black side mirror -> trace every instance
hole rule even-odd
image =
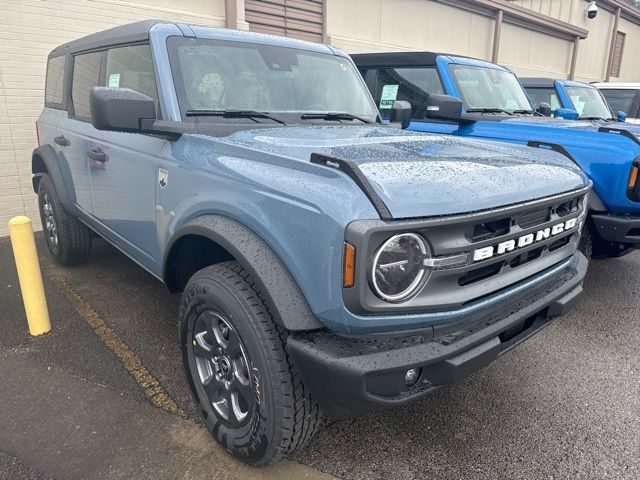
[[[541,102],[537,108],[537,112],[545,116],[550,117],[552,113],[552,110],[550,104],[546,102]]]
[[[412,115],[412,107],[410,103],[406,101],[394,101],[391,111],[390,116],[390,123],[400,123],[402,129],[408,128],[410,124]]]
[[[462,118],[463,103],[457,98],[449,95],[435,94],[430,94],[427,99],[425,117],[429,119],[438,119],[455,121],[460,122]]]
[[[156,109],[155,102],[149,97],[139,92],[126,88],[92,87],[90,93],[90,101],[91,121],[94,127],[99,130],[127,132],[153,131],[153,124],[156,119]]]

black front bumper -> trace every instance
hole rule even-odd
[[[601,239],[607,242],[625,244],[632,246],[640,247],[640,215],[632,215],[596,214],[592,214],[591,218],[598,233]]]
[[[564,314],[574,306],[582,292],[582,282],[587,269],[587,260],[582,254],[576,253],[568,267],[558,277],[535,289],[527,296],[507,305],[501,312],[467,325],[463,319],[455,324],[460,327],[455,331],[443,327],[424,332],[406,332],[394,335],[344,336],[324,331],[309,332],[291,335],[288,340],[288,349],[303,379],[305,385],[327,414],[335,418],[357,416],[377,409],[404,404],[440,387],[458,380],[482,368],[550,323],[553,317]],[[421,368],[421,374],[417,384],[409,388],[405,385],[405,373],[411,368]]]

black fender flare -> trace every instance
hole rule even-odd
[[[608,210],[596,192],[593,189],[589,191],[588,198],[588,207],[590,211],[602,212],[606,212]]]
[[[164,254],[163,265],[163,279],[167,285],[168,264],[170,252],[178,240],[187,235],[196,235],[208,238],[219,245],[232,255],[243,267],[255,282],[274,319],[278,325],[290,331],[302,331],[320,329],[324,327],[312,312],[299,286],[277,254],[253,231],[242,224],[228,217],[220,215],[209,214],[194,218],[176,231],[169,242]]]
[[[74,215],[77,215],[75,191],[71,174],[67,165],[61,166],[56,153],[50,145],[45,145],[35,148],[32,155],[32,173],[34,174],[32,181],[34,192],[38,194],[38,187],[41,176],[45,173],[48,173],[54,184],[59,199],[66,211]],[[38,158],[44,164],[46,171],[42,171]]]

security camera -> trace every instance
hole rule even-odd
[[[597,16],[598,10],[598,9],[597,5],[595,1],[590,1],[585,8],[586,14],[588,19],[593,19]]]

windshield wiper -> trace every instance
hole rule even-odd
[[[364,123],[368,124],[373,123],[372,121],[346,112],[318,112],[316,113],[306,113],[301,115],[301,119],[321,119],[330,121],[333,120],[358,120]]]
[[[277,117],[265,112],[250,110],[234,110],[230,109],[220,110],[192,109],[186,111],[186,117],[201,116],[220,116],[230,118],[267,118],[281,124],[286,125],[286,122]]]
[[[580,115],[579,120],[594,120],[611,121],[615,119],[613,118],[606,118],[595,116],[581,116]]]
[[[470,109],[467,109],[466,112],[469,113],[504,113],[509,115],[513,115],[513,113],[503,109],[499,108],[474,108]]]
[[[533,110],[527,109],[520,109],[518,110],[513,110],[513,113],[516,114],[529,114],[535,116],[545,116],[539,112]]]

